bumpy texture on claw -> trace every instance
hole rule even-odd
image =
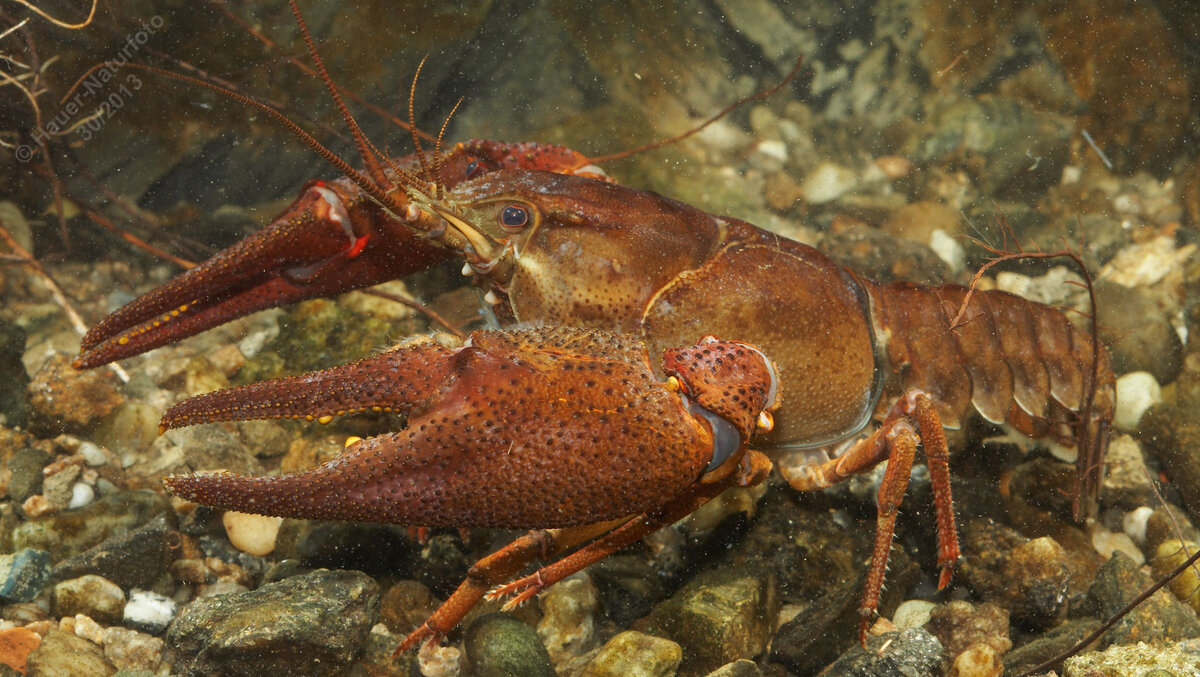
[[[407,429],[356,442],[330,463],[301,473],[275,477],[246,477],[227,474],[176,476],[164,480],[173,493],[208,505],[270,515],[463,527],[546,528],[587,524],[651,510],[696,484],[713,457],[714,441],[707,422],[694,416],[651,371],[643,344],[629,337],[597,331],[543,328],[512,332],[477,332],[460,348],[445,348],[430,341],[411,345],[335,369],[203,395],[178,404],[164,415],[164,428],[209,421],[279,417],[324,417],[380,407],[410,413]],[[766,385],[757,384],[742,401],[749,412],[738,417],[753,422],[765,405]],[[746,374],[768,372],[760,353],[745,350]]]

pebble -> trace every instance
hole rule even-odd
[[[82,468],[77,464],[70,464],[51,474],[47,475],[44,479],[42,492],[46,499],[60,510],[67,508],[71,501],[73,486],[80,475]],[[55,466],[48,466],[48,470]]]
[[[948,656],[955,657],[973,647],[987,646],[995,656],[1001,656],[1011,648],[1013,644],[1009,637],[1009,611],[991,602],[974,604],[961,600],[956,600],[938,605],[932,610],[930,620],[925,626],[942,644]]]
[[[1126,373],[1116,380],[1117,405],[1114,415],[1113,423],[1117,430],[1125,432],[1137,432],[1143,415],[1150,407],[1163,401],[1161,386],[1152,374],[1144,371]]]
[[[465,657],[476,677],[557,677],[548,652],[532,627],[511,615],[500,613],[489,613],[478,616],[467,629],[464,644]]]
[[[46,551],[28,548],[22,548],[11,554],[0,555],[0,600],[7,602],[28,602],[34,599],[50,578],[50,555]]]
[[[20,627],[0,628],[0,664],[6,665],[22,674],[26,674],[26,665],[29,654],[37,648],[41,642],[42,637],[26,628]]]
[[[579,673],[577,677],[670,677],[676,674],[684,653],[678,644],[670,640],[630,630],[620,633],[604,644]]]
[[[167,560],[172,556],[172,544],[176,537],[166,514],[160,514],[131,532],[109,538],[84,552],[60,562],[54,567],[52,576],[54,580],[59,581],[88,574],[96,574],[114,582],[123,589],[152,587],[167,572]]]
[[[83,614],[102,622],[109,624],[117,623],[122,619],[126,598],[121,588],[114,583],[100,576],[90,574],[62,582],[54,586],[54,608],[57,616],[73,616],[77,614]]]
[[[84,482],[77,482],[72,485],[70,498],[67,507],[70,510],[81,508],[90,504],[95,500],[95,492],[91,485]]]
[[[93,618],[81,613],[73,616],[67,616],[62,618],[60,624],[60,629],[67,632],[72,632],[77,636],[87,640],[96,644],[101,644],[103,640],[103,629]]]
[[[579,572],[553,585],[538,596],[538,602],[543,615],[537,626],[537,634],[546,648],[554,665],[558,666],[571,658],[581,655],[595,646],[596,623],[595,616],[598,604],[598,592],[586,572]]]
[[[969,521],[964,542],[964,560],[961,570],[964,580],[982,597],[993,601],[1008,609],[1013,619],[1029,625],[1045,628],[1052,627],[1066,617],[1071,572],[1066,551],[1053,538],[1045,537],[1028,540],[1011,530],[982,519]]]
[[[42,470],[50,461],[50,455],[44,451],[30,446],[23,446],[13,452],[6,465],[11,474],[8,484],[8,495],[11,500],[19,504],[24,502],[31,496],[41,493],[44,476]]]
[[[380,620],[391,632],[400,635],[406,635],[417,628],[432,614],[438,604],[429,588],[417,581],[405,580],[396,583],[384,593],[381,601]]]
[[[155,592],[144,590],[135,589],[130,591],[128,599],[123,611],[123,623],[132,628],[156,635],[160,634],[165,631],[170,623],[176,615],[177,605],[172,599]]]
[[[64,353],[55,353],[35,374],[28,387],[29,396],[28,400],[32,410],[31,429],[46,436],[50,436],[62,433],[77,433],[87,431],[124,401],[114,384],[116,380],[108,370],[75,370],[72,365],[72,357]]]
[[[1138,290],[1129,288],[1110,281],[1101,281],[1095,284],[1096,304],[1101,310],[1100,338],[1109,347],[1114,371],[1118,374],[1141,371],[1150,372],[1159,384],[1166,384],[1175,380],[1182,368],[1183,346],[1178,334],[1164,311],[1155,300]]]
[[[684,658],[680,672],[704,674],[734,660],[757,656],[767,646],[776,612],[776,583],[773,575],[755,575],[743,569],[708,570],[695,577],[672,597],[659,604],[647,618],[647,632],[673,640],[683,646]]]
[[[1091,651],[1066,659],[1063,665],[1063,677],[1090,677],[1094,675],[1137,675],[1141,677],[1192,677],[1198,673],[1196,654],[1183,650],[1179,644],[1172,642],[1152,642],[1139,641],[1133,644],[1109,647],[1103,651]]]
[[[1145,558],[1142,552],[1130,537],[1124,533],[1115,533],[1109,530],[1099,523],[1092,523],[1091,528],[1091,540],[1094,548],[1101,556],[1106,558],[1111,557],[1114,551],[1119,551],[1128,557],[1139,566],[1145,563]]]
[[[274,551],[278,534],[284,518],[250,514],[231,510],[224,513],[222,521],[227,536],[234,547],[248,554],[264,557]]]
[[[104,656],[103,650],[96,644],[73,634],[54,629],[49,631],[43,638],[39,646],[29,656],[26,677],[62,677],[68,675],[72,677],[109,677],[117,670]]]
[[[361,572],[319,570],[263,586],[251,592],[224,594],[195,600],[186,607],[169,627],[165,643],[173,648],[176,656],[175,671],[188,674],[257,675],[274,674],[300,674],[318,677],[344,674],[351,661],[361,648],[378,614],[379,590],[375,581]]]
[[[1151,563],[1156,577],[1162,576],[1173,570],[1183,563],[1200,548],[1196,543],[1172,539],[1161,542],[1156,551]],[[1188,604],[1200,614],[1200,575],[1196,572],[1197,567],[1193,566],[1184,570],[1168,584],[1169,589],[1181,600]]]
[[[131,629],[120,627],[110,627],[103,630],[102,639],[105,657],[119,670],[140,670],[155,671],[160,663],[164,644],[163,640]]]
[[[1112,435],[1105,460],[1107,468],[1102,486],[1102,493],[1105,505],[1133,508],[1143,505],[1153,499],[1153,488],[1140,443],[1137,439],[1129,435]]]
[[[866,649],[856,643],[853,647],[825,669],[822,674],[844,677],[907,677],[911,675],[937,675],[945,658],[944,649],[936,637],[924,628],[916,628],[898,632],[869,637]]]
[[[16,548],[29,547],[48,550],[53,560],[61,560],[92,548],[110,537],[127,533],[169,509],[168,501],[162,494],[147,490],[114,492],[83,508],[21,523],[13,531],[13,543]]]
[[[1166,590],[1158,590],[1151,597],[1118,621],[1098,639],[1100,649],[1135,641],[1172,640],[1200,636],[1200,624],[1195,613]],[[1124,607],[1153,583],[1151,577],[1140,569],[1129,557],[1119,551],[1100,567],[1087,593],[1087,601],[1101,618],[1107,618]]]
[[[1126,513],[1122,519],[1122,529],[1135,543],[1141,546],[1146,544],[1147,536],[1147,526],[1149,520],[1155,510],[1147,506],[1142,506]]]
[[[55,503],[41,494],[36,494],[29,497],[22,503],[21,510],[27,518],[34,519],[57,513],[61,508]]]
[[[823,161],[807,174],[800,184],[800,193],[804,200],[810,204],[818,205],[833,201],[854,189],[858,183],[858,175],[854,170],[829,161]]]
[[[87,441],[82,441],[76,451],[88,466],[95,467],[103,466],[108,463],[110,456],[103,448],[93,442]]]
[[[903,630],[913,628],[922,627],[929,621],[932,610],[937,606],[935,603],[923,600],[907,600],[898,607],[892,618],[892,622],[898,630]]]

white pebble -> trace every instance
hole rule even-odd
[[[282,518],[256,515],[234,511],[227,511],[223,517],[223,524],[230,542],[238,549],[251,555],[264,556],[271,553],[274,549]]]
[[[1106,559],[1111,557],[1114,551],[1119,551],[1133,559],[1138,567],[1145,563],[1145,556],[1129,536],[1123,533],[1113,533],[1096,522],[1092,527],[1091,539],[1094,549]]]
[[[801,195],[809,204],[820,204],[832,201],[853,189],[858,180],[857,174],[853,170],[831,162],[823,162],[806,176],[801,185]]]
[[[159,633],[166,629],[176,614],[177,604],[169,598],[159,594],[144,590],[134,589],[129,592],[128,600],[124,609],[124,624],[153,633]]]
[[[95,495],[94,489],[88,484],[84,482],[77,482],[73,484],[71,491],[71,497],[68,505],[68,509],[74,509],[86,506],[93,502]]]
[[[1123,375],[1116,380],[1117,405],[1114,417],[1114,425],[1116,429],[1125,432],[1133,432],[1137,431],[1140,420],[1146,410],[1162,401],[1161,387],[1149,372],[1132,372]]]
[[[1146,532],[1148,520],[1154,511],[1151,507],[1143,506],[1131,511],[1125,514],[1122,520],[1122,526],[1123,530],[1133,541],[1139,545],[1144,545],[1146,541]]]
[[[912,628],[922,627],[930,620],[931,612],[936,605],[934,603],[922,600],[907,600],[897,608],[893,616],[892,622],[901,631]]]
[[[93,442],[87,441],[82,441],[79,446],[77,453],[81,456],[87,465],[94,467],[104,465],[108,459],[108,455],[103,449]]]
[[[941,229],[935,229],[930,235],[929,245],[936,255],[950,267],[952,271],[957,273],[965,267],[965,252],[963,246],[958,241]]]

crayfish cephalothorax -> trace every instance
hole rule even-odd
[[[276,516],[449,526],[560,530],[532,534],[478,564],[456,594],[405,645],[447,633],[488,589],[510,578],[544,549],[527,547],[532,540],[556,552],[595,537],[591,545],[500,590],[520,600],[660,527],[676,521],[728,487],[757,484],[770,472],[770,460],[745,446],[754,433],[768,431],[780,402],[779,374],[773,362],[754,346],[707,337],[692,346],[666,350],[661,364],[669,379],[665,383],[653,373],[645,347],[638,338],[593,330],[539,328],[508,332],[476,332],[455,348],[426,338],[371,358],[329,370],[202,395],[173,406],[163,417],[164,429],[211,421],[285,417],[320,417],[382,408],[409,414],[406,429],[353,443],[341,456],[320,467],[292,475],[269,477],[205,474],[168,477],[164,482],[172,493],[213,506]]]

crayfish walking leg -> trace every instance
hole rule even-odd
[[[948,449],[941,420],[927,393],[914,389],[896,402],[878,430],[865,439],[859,441],[839,457],[823,463],[783,474],[793,489],[807,491],[828,488],[885,460],[889,463],[879,489],[877,527],[871,563],[859,610],[861,617],[859,632],[860,642],[865,646],[869,622],[877,608],[894,534],[898,510],[905,494],[917,446],[923,445],[931,477],[938,525],[939,590],[949,584],[955,562],[960,556],[953,511],[947,461]]]

